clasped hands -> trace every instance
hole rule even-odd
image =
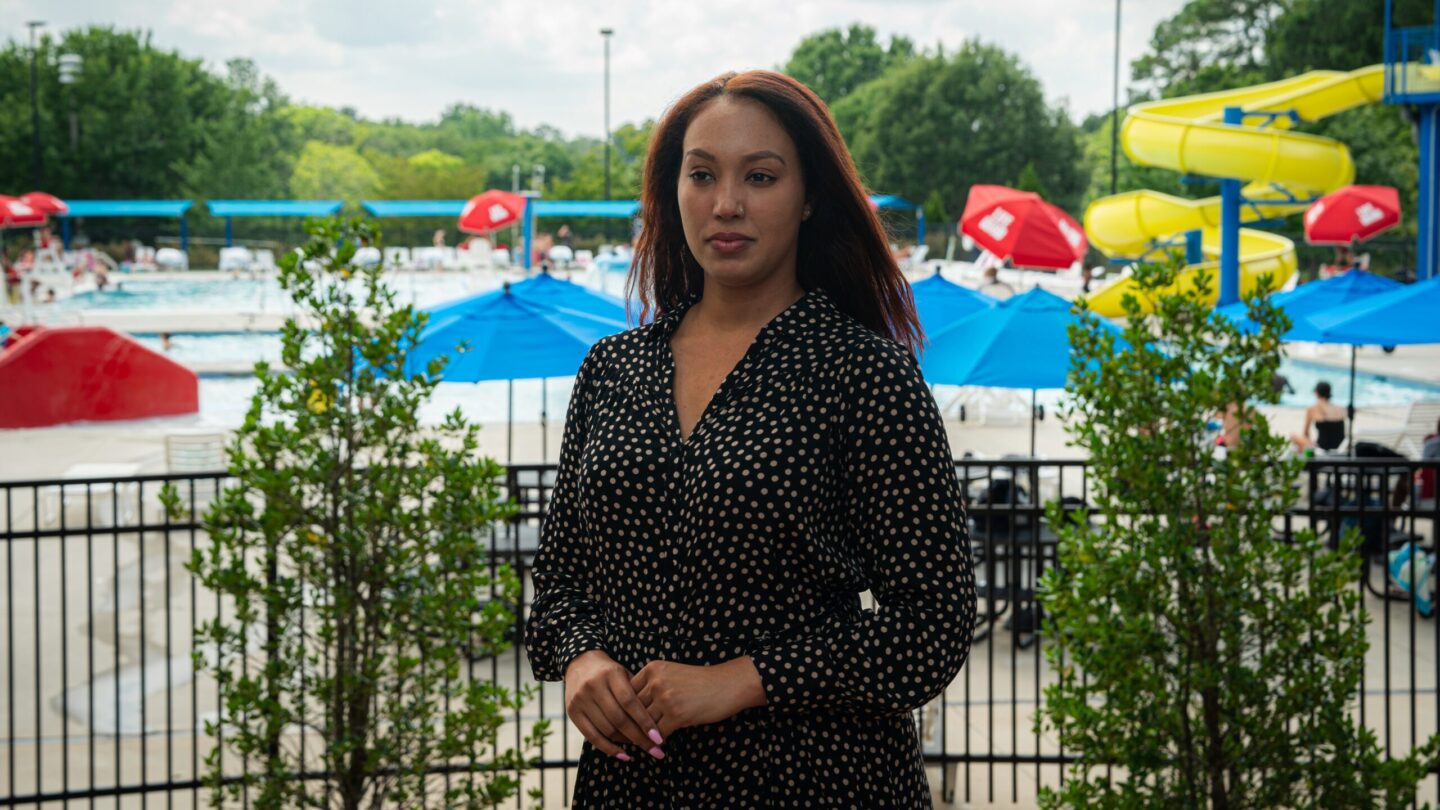
[[[657,660],[650,663],[633,675],[598,648],[574,657],[564,675],[567,716],[596,749],[627,762],[632,758],[619,746],[629,741],[656,758],[664,757],[663,742],[676,729],[718,722],[766,702],[763,685],[749,655],[711,666],[697,666]]]

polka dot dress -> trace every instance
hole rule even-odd
[[[975,613],[975,595],[961,495],[939,411],[908,348],[876,334],[839,310],[822,288],[815,288],[767,323],[706,408],[690,437],[682,441],[672,393],[674,362],[668,339],[699,294],[647,324],[601,340],[592,347],[578,373],[565,427],[556,487],[545,519],[534,574],[536,594],[525,637],[535,678],[560,681],[569,662],[583,651],[601,649],[634,674],[653,659],[705,666],[752,655],[768,702],[715,724],[676,730],[666,740],[660,761],[627,743],[628,764],[584,744],[572,800],[575,808],[931,807],[931,798],[912,712],[940,693],[966,661]],[[879,608],[862,610],[859,594],[869,589]]]

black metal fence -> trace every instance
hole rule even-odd
[[[205,758],[216,745],[204,723],[219,717],[216,684],[193,669],[194,627],[227,611],[225,602],[201,587],[183,565],[203,539],[203,510],[227,482],[223,473],[0,482],[0,611],[0,800],[10,805],[197,806],[209,804],[201,783]],[[1044,686],[1055,681],[1037,625],[1033,582],[1054,561],[1057,539],[1043,523],[1043,504],[1058,499],[1080,508],[1091,501],[1084,461],[956,461],[972,522],[972,545],[981,602],[970,660],[942,697],[916,713],[933,785],[946,800],[1022,802],[1032,799],[1042,785],[1059,785],[1068,756],[1062,738],[1033,730]],[[1438,461],[1348,460],[1312,461],[1297,484],[1295,503],[1274,526],[1277,541],[1310,527],[1333,539],[1344,525],[1358,525],[1366,542],[1367,562],[1360,586],[1370,621],[1371,646],[1356,710],[1390,754],[1403,754],[1439,730],[1440,625],[1387,583],[1384,552],[1409,542],[1433,551],[1440,509],[1416,481],[1437,474]],[[487,531],[491,565],[511,564],[525,585],[519,612],[522,623],[531,594],[529,572],[555,473],[553,465],[512,466],[506,487],[521,508],[515,520]],[[569,794],[582,737],[563,718],[563,685],[549,684],[506,726],[517,744],[538,718],[551,718],[555,731],[525,782],[545,790],[548,806],[560,806]],[[470,662],[468,676],[514,687],[532,682],[523,648]],[[177,488],[186,512],[179,521],[167,516],[157,496],[166,482]],[[436,780],[453,778],[464,766],[436,763]],[[1440,782],[1434,774],[1424,784],[1421,797],[1435,802]],[[229,758],[226,772],[241,775],[249,763]]]

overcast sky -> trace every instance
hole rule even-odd
[[[51,32],[91,23],[152,30],[156,45],[204,59],[216,69],[235,55],[251,58],[295,100],[333,106],[351,106],[368,118],[396,116],[412,121],[434,121],[446,105],[458,101],[509,112],[522,128],[547,123],[569,135],[601,135],[604,126],[602,26],[615,29],[611,47],[611,125],[656,117],[686,89],[727,69],[778,68],[805,34],[858,21],[875,27],[883,39],[901,33],[925,48],[942,42],[948,49],[975,35],[1018,54],[1038,77],[1051,101],[1064,100],[1075,117],[1109,108],[1115,0],[730,0],[722,3],[675,0],[253,0],[209,3],[196,0],[0,0],[0,39],[26,41],[26,20],[44,20]],[[1185,0],[1126,0],[1122,16],[1121,69],[1144,51],[1156,23],[1179,9]]]

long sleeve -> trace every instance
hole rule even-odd
[[[563,680],[565,669],[575,656],[592,649],[604,649],[604,616],[589,587],[593,581],[591,559],[593,546],[582,521],[579,491],[581,458],[586,440],[595,385],[600,375],[601,342],[593,345],[579,368],[568,408],[555,487],[542,524],[540,542],[533,570],[535,597],[525,629],[525,640],[534,677],[542,682]]]
[[[751,657],[760,675],[771,712],[842,708],[873,712],[901,712],[920,707],[940,693],[957,674],[968,656],[976,609],[974,582],[961,494],[941,416],[911,353],[898,343],[886,342],[878,349],[869,346],[839,374],[839,420],[847,528],[866,583],[879,605],[853,622],[828,632],[822,630],[763,648]]]

